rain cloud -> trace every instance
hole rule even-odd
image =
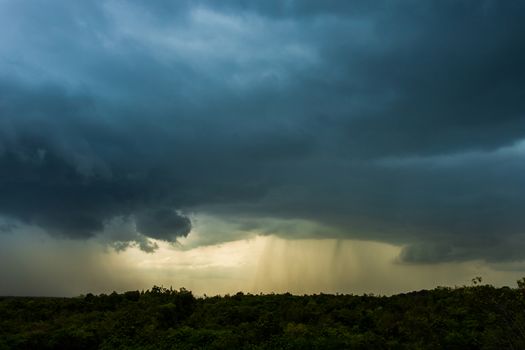
[[[323,228],[310,232],[313,237],[350,237],[405,245],[399,258],[410,263],[470,260],[504,261],[524,259],[525,158],[525,4],[511,1],[376,1],[234,1],[156,2],[115,0],[78,2],[33,0],[23,1],[0,1],[0,85],[0,200],[1,232],[11,231],[14,223],[37,226],[57,237],[85,239],[101,235],[121,250],[134,242],[148,252],[156,249],[148,238],[172,242],[192,234],[192,213],[217,216],[265,232],[264,221],[305,220]],[[206,242],[220,242],[228,239],[219,231]],[[123,231],[115,235],[114,220],[123,222]],[[285,228],[278,233],[287,237]]]

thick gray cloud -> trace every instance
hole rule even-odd
[[[191,222],[189,218],[178,213],[171,209],[164,208],[154,210],[150,210],[136,214],[135,219],[138,231],[150,237],[170,242],[175,241],[179,237],[185,237],[191,232]]]
[[[197,212],[262,223],[261,218],[310,220],[327,228],[316,235],[353,237],[406,244],[401,258],[410,262],[475,259],[498,260],[525,258],[520,238],[524,233],[525,182],[522,178],[525,152],[525,46],[525,5],[519,2],[473,1],[346,2],[324,1],[221,1],[175,2],[115,1],[73,3],[64,1],[4,1],[0,3],[0,19],[6,29],[0,35],[0,215],[45,229],[53,235],[84,239],[100,233],[117,218],[135,223],[135,232],[108,236],[118,249],[134,241],[149,252],[156,249],[146,237],[172,241],[191,233],[191,221],[182,213]]]

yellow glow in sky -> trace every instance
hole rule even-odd
[[[254,293],[279,293],[290,292],[295,294],[316,293],[363,293],[390,294],[440,286],[468,285],[473,277],[482,275],[484,282],[496,285],[515,285],[515,281],[522,277],[523,266],[514,264],[493,266],[481,261],[419,265],[402,264],[396,259],[402,247],[377,242],[336,239],[306,239],[290,240],[272,236],[257,235],[252,238],[185,250],[167,243],[156,241],[160,248],[153,254],[131,248],[119,253],[96,242],[54,240],[43,234],[36,241],[34,232],[24,240],[19,238],[0,248],[3,268],[0,272],[0,278],[6,282],[0,289],[0,294],[31,295],[73,295],[142,289],[148,289],[155,285],[177,288],[184,287],[191,290],[197,295],[231,294],[240,291]]]

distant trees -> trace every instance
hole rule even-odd
[[[303,349],[525,349],[525,278],[519,280],[517,290],[508,287],[498,288],[481,284],[481,278],[475,278],[472,286],[452,288],[444,287],[390,296],[321,295],[297,296],[289,294],[254,295],[239,293],[232,296],[196,298],[186,289],[176,290],[155,286],[149,290],[96,295],[88,294],[81,298],[0,298],[0,349]]]
[[[518,280],[517,281],[518,289],[522,291],[525,291],[525,277],[522,278]]]

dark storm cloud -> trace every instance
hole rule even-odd
[[[135,223],[136,232],[107,235],[121,249],[134,242],[150,252],[156,248],[143,236],[170,241],[191,234],[191,221],[181,213],[194,212],[241,218],[307,219],[325,226],[326,230],[318,234],[379,240],[407,245],[400,258],[412,262],[473,259],[499,260],[524,258],[520,237],[525,233],[523,161],[525,154],[525,47],[525,5],[519,2],[471,1],[346,2],[324,1],[250,1],[146,2],[136,0],[74,3],[57,1],[1,2],[0,19],[7,29],[0,34],[0,215],[44,228],[53,235],[84,239],[104,231],[116,218]],[[208,241],[221,242],[220,235]]]
[[[150,210],[136,214],[135,220],[138,231],[150,237],[167,241],[174,241],[179,237],[185,237],[191,232],[191,222],[189,218],[178,213],[171,209],[164,208],[154,210]]]

